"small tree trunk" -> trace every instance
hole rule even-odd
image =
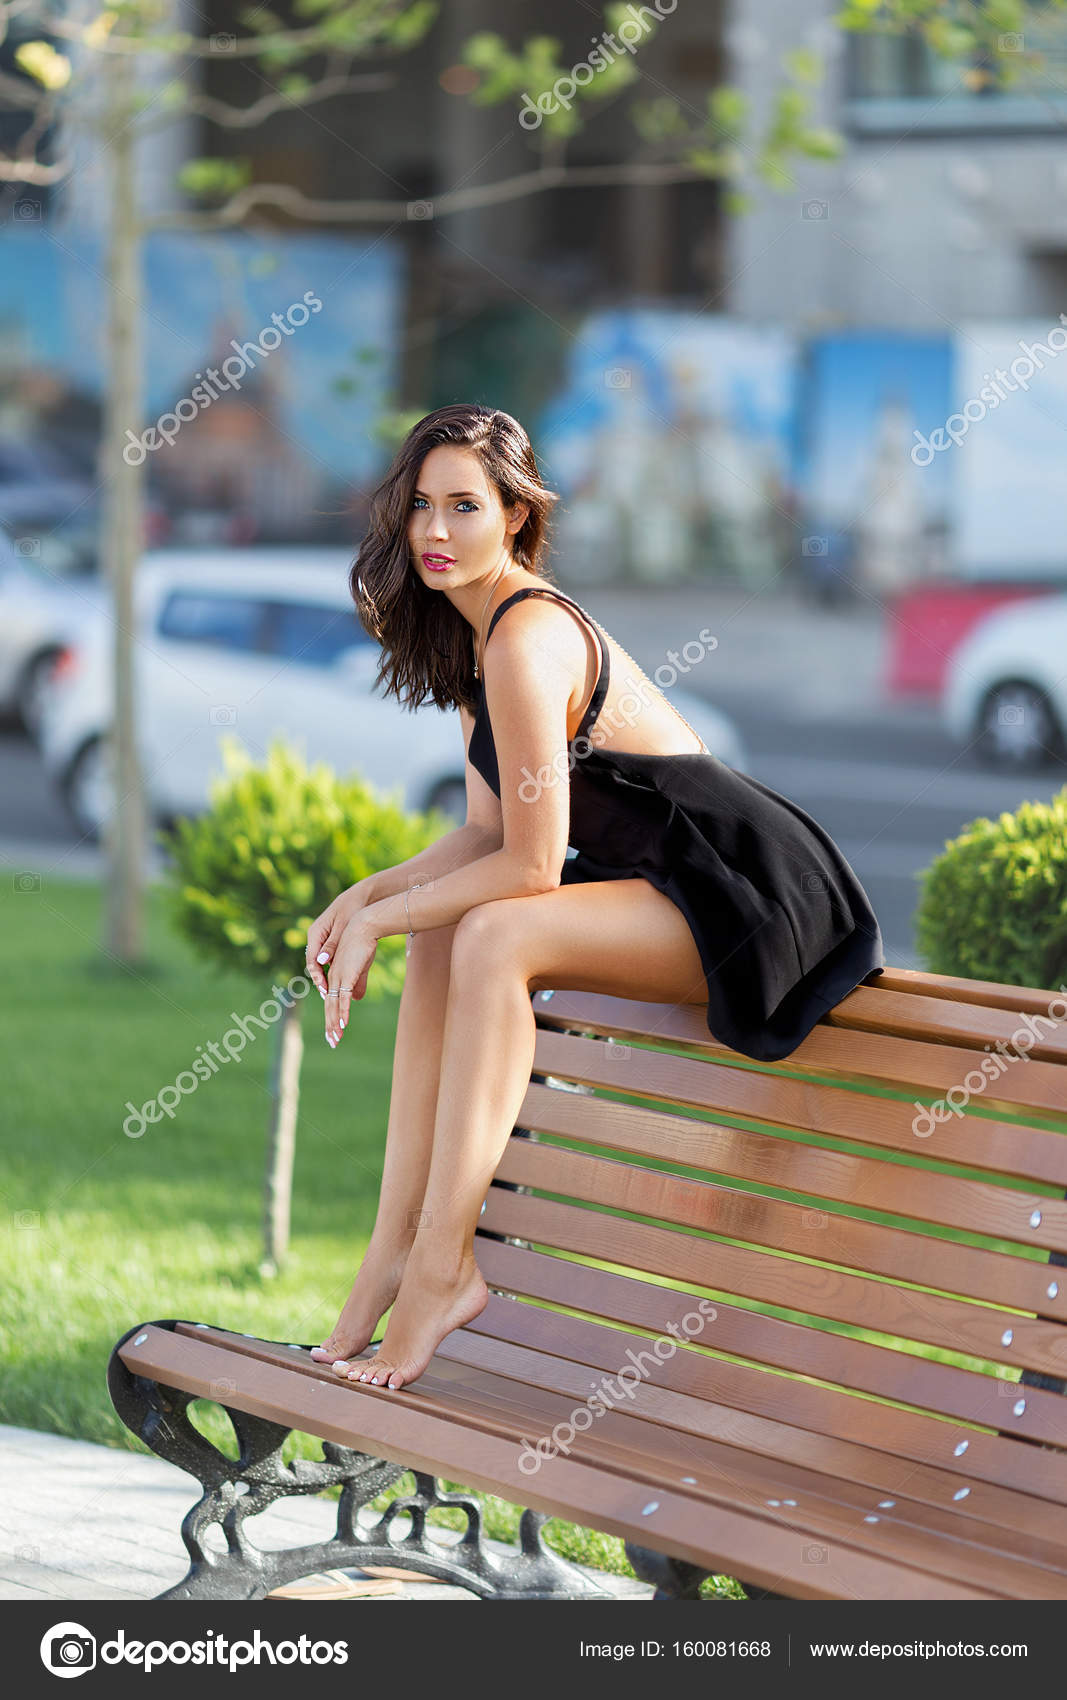
[[[104,944],[111,957],[131,963],[141,960],[144,865],[147,827],[138,749],[134,665],[134,577],[142,541],[142,465],[128,463],[123,455],[127,428],[137,430],[141,420],[140,329],[141,298],[140,248],[131,121],[137,83],[134,57],[120,54],[108,57],[104,70],[107,88],[104,132],[110,153],[110,237],[107,268],[108,302],[107,369],[99,477],[103,487],[101,555],[112,592],[114,615],[112,666],[115,691],[109,763],[114,777],[114,797],[106,835],[107,897]]]
[[[260,1272],[268,1276],[278,1273],[286,1261],[289,1241],[292,1181],[303,1043],[300,1005],[294,1002],[285,1008],[275,1032],[271,1074],[271,1098],[264,1203],[264,1257]]]

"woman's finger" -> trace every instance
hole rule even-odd
[[[339,916],[332,923],[319,946],[319,955],[326,958],[323,967],[325,973],[329,973],[330,968],[336,959],[346,927],[346,922]]]
[[[327,980],[322,959],[325,947],[325,941],[329,936],[332,925],[325,914],[314,921],[308,931],[305,964],[308,975],[324,997],[327,990]]]
[[[348,1022],[351,998],[350,992],[341,988],[347,983],[342,981],[340,972],[335,971],[332,976],[332,983],[325,1001],[325,1030],[327,1042],[335,1048]]]

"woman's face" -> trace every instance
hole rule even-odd
[[[528,510],[522,504],[505,511],[495,485],[488,479],[478,456],[470,450],[451,445],[439,445],[427,453],[418,472],[408,524],[408,537],[416,570],[425,584],[447,588],[474,583],[489,576],[511,557],[513,537],[522,527]]]

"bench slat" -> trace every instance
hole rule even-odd
[[[807,1467],[773,1453],[744,1448],[723,1437],[696,1437],[633,1413],[608,1411],[586,1435],[577,1432],[572,1448],[595,1463],[599,1458],[629,1473],[652,1470],[658,1483],[669,1485],[698,1472],[693,1491],[700,1493],[701,1471],[713,1479],[722,1475],[765,1504],[770,1498],[799,1500],[796,1507],[784,1506],[783,1515],[806,1513],[812,1496],[862,1516],[892,1512],[885,1520],[908,1525],[936,1540],[963,1541],[1031,1563],[1067,1578],[1067,1548],[1063,1540],[1063,1516],[1048,1518],[1053,1532],[1047,1539],[1018,1527],[1018,1497],[996,1486],[984,1490],[980,1504],[972,1505],[972,1496],[949,1507],[955,1482],[935,1471],[912,1471],[898,1461],[894,1466],[901,1483],[891,1490],[857,1476],[853,1479]],[[476,1345],[461,1333],[456,1342],[463,1356],[434,1362],[435,1386],[448,1389],[452,1398],[479,1399],[510,1415],[519,1435],[529,1440],[551,1436],[552,1428],[576,1408],[573,1396],[562,1397],[547,1388],[513,1380],[492,1369],[476,1368]],[[928,1497],[913,1495],[913,1475],[922,1474]],[[949,1555],[945,1574],[956,1574]],[[885,1470],[885,1458],[873,1453]]]
[[[645,1384],[635,1389],[624,1419],[627,1423],[643,1422],[648,1434],[642,1446],[649,1460],[668,1456],[667,1435],[674,1434],[685,1473],[713,1478],[716,1492],[730,1492],[720,1479],[740,1490],[735,1502],[742,1507],[749,1495],[797,1500],[807,1520],[814,1495],[823,1501],[822,1515],[833,1520],[832,1504],[848,1505],[844,1533],[859,1507],[861,1516],[879,1514],[879,1495],[892,1495],[898,1521],[909,1522],[923,1541],[945,1538],[941,1526],[950,1527],[952,1539],[971,1542],[996,1556],[990,1570],[957,1568],[950,1552],[942,1558],[947,1572],[971,1581],[1000,1584],[997,1563],[1014,1545],[1016,1557],[1051,1572],[1052,1598],[1067,1585],[1067,1550],[1062,1509],[999,1487],[970,1482],[965,1500],[953,1502],[959,1478],[894,1460],[869,1461],[870,1447],[820,1448],[816,1435],[800,1433],[781,1418],[737,1423],[731,1410]],[[568,1361],[551,1353],[513,1347],[502,1357],[494,1339],[483,1343],[458,1330],[447,1356],[458,1365],[514,1380],[517,1421],[534,1387],[581,1401],[588,1396],[589,1369],[602,1366]],[[532,1444],[548,1430],[528,1414],[519,1431]],[[598,1447],[605,1416],[584,1438],[586,1447]],[[881,1490],[868,1478],[880,1470],[897,1483]],[[966,1510],[970,1522],[951,1527],[957,1508]],[[899,1496],[905,1492],[913,1502],[908,1516],[901,1511]],[[919,1561],[919,1549],[910,1546],[899,1554]],[[852,1474],[841,1464],[842,1452],[852,1457]],[[922,1489],[916,1492],[913,1477],[922,1473]],[[764,1492],[767,1471],[774,1485]],[[597,1461],[596,1449],[581,1454]]]
[[[801,1462],[839,1479],[874,1489],[887,1474],[895,1492],[906,1482],[914,1498],[945,1507],[962,1487],[974,1513],[994,1522],[1011,1521],[1034,1535],[1058,1544],[1065,1539],[1063,1453],[971,1428],[938,1422],[924,1414],[852,1399],[839,1392],[777,1377],[762,1367],[717,1364],[688,1353],[661,1365],[654,1383],[643,1379],[629,1404],[706,1440],[722,1440],[785,1463]],[[510,1314],[485,1307],[482,1330],[459,1331],[439,1347],[440,1355],[538,1385],[588,1394],[591,1370],[616,1375],[629,1347],[639,1358],[649,1341],[624,1333],[609,1341],[595,1325],[538,1311],[532,1306],[510,1305]],[[491,1341],[475,1345],[474,1333],[492,1332]],[[965,1438],[968,1450],[958,1457],[955,1449]]]
[[[875,1146],[1067,1188],[1067,1119],[1062,1133],[971,1115],[936,1123],[928,1138],[918,1139],[912,1129],[916,1105],[872,1096],[840,1086],[807,1081],[632,1046],[628,1059],[619,1045],[541,1030],[536,1041],[535,1071],[546,1075],[689,1108],[728,1114],[804,1131],[824,1133]],[[516,1123],[525,1126],[521,1110]]]
[[[880,1552],[912,1563],[927,1560],[931,1542],[944,1548],[938,1562],[944,1573],[966,1582],[999,1585],[1002,1574],[1010,1582],[1013,1597],[1062,1598],[1067,1590],[1067,1547],[1015,1530],[1005,1512],[1004,1524],[992,1529],[961,1509],[895,1502],[891,1518],[877,1509],[877,1495],[807,1470],[783,1469],[772,1461],[714,1441],[695,1444],[686,1434],[628,1411],[607,1411],[590,1430],[576,1434],[570,1456],[647,1481],[652,1488],[674,1488],[697,1469],[703,1477],[689,1483],[695,1496],[733,1504],[741,1510],[790,1497],[796,1505],[776,1508],[792,1525],[802,1525],[812,1537],[849,1538],[869,1514],[884,1525],[875,1538]],[[466,1359],[443,1363],[436,1359],[418,1383],[420,1409],[488,1426],[520,1444],[523,1436],[547,1434],[574,1409],[574,1396],[582,1397],[582,1383],[565,1385],[565,1397],[528,1384],[518,1387],[503,1375],[470,1369]],[[294,1369],[292,1356],[272,1343],[236,1339],[214,1329],[207,1338],[264,1362]],[[574,1369],[548,1357],[542,1361],[554,1371]],[[1020,1498],[1001,1493],[1019,1517]],[[297,1363],[306,1373],[313,1368],[305,1358]],[[454,1337],[462,1344],[462,1329]]]
[[[871,990],[909,993],[1009,1010],[1022,1014],[1040,1015],[1047,1013],[1049,1006],[1063,994],[1051,988],[1044,990],[935,974],[923,971],[892,967],[887,967],[872,985]]]
[[[383,1457],[403,1459],[410,1468],[446,1478],[662,1551],[700,1565],[721,1548],[742,1575],[761,1587],[802,1598],[945,1599],[1009,1598],[1004,1588],[979,1588],[949,1581],[936,1572],[893,1563],[845,1541],[826,1542],[826,1563],[805,1562],[810,1537],[765,1515],[718,1507],[712,1523],[706,1503],[673,1490],[656,1490],[655,1511],[647,1514],[648,1485],[558,1456],[532,1477],[519,1470],[514,1442],[418,1410],[416,1394],[391,1393],[256,1362],[243,1368],[241,1386],[225,1395],[230,1406]],[[228,1351],[146,1324],[147,1339],[138,1347],[131,1335],[119,1352],[129,1370],[204,1398],[216,1399],[219,1381],[228,1381],[233,1360]]]
[[[1021,1012],[971,1002],[926,996],[914,990],[909,994],[863,987],[847,995],[826,1017],[830,1026],[857,1032],[879,1033],[980,1049],[1000,1042],[1023,1052],[1026,1059],[1063,1064],[1067,1061],[1067,1028],[1044,1010],[1042,1019],[1031,1017],[1032,1025],[1020,1019]],[[1001,1058],[1008,1070],[1022,1059],[1018,1054]],[[1056,1007],[1067,1002],[1061,993]]]
[[[493,1184],[481,1222],[483,1229],[701,1287],[752,1298],[783,1308],[974,1356],[994,1363],[1034,1369],[1062,1378],[1067,1372],[1067,1330],[1057,1324],[833,1269],[706,1239],[678,1231],[510,1191]],[[1001,1343],[1007,1328],[1013,1332],[1010,1344]]]
[[[744,1392],[749,1386],[761,1397],[767,1384],[753,1379],[752,1362],[811,1377],[839,1388],[901,1401],[901,1354],[894,1349],[731,1305],[717,1297],[713,1336],[707,1343],[715,1350],[750,1361],[739,1366],[726,1359],[706,1359],[709,1395],[744,1409],[755,1409]],[[489,1287],[662,1334],[670,1321],[678,1325],[694,1303],[689,1294],[595,1267],[479,1237],[476,1241],[477,1261]],[[1027,1399],[1027,1435],[1042,1443],[1064,1442],[1064,1399],[1059,1394],[915,1355],[907,1356],[907,1399],[918,1411],[934,1413],[963,1424],[993,1426],[1017,1421],[1008,1409],[1021,1394]],[[1067,1462],[1045,1451],[1038,1458],[1029,1447],[1014,1462],[1013,1484],[1021,1489],[1067,1501]],[[909,1432],[916,1455],[943,1452],[944,1422]],[[503,1337],[526,1339],[526,1305],[517,1304],[500,1313],[513,1331]],[[835,1418],[820,1408],[818,1419],[827,1434],[837,1432]],[[475,1332],[488,1328],[485,1313],[467,1326]],[[572,1319],[552,1313],[561,1332]],[[841,1408],[850,1422],[853,1406]]]
[[[764,1246],[1008,1307],[1052,1316],[1062,1325],[1067,1319],[1067,1278],[1049,1298],[1049,1266],[1029,1258],[970,1247],[897,1226],[872,1223],[837,1212],[813,1211],[809,1205],[782,1200],[513,1136],[506,1147],[496,1172],[496,1179],[658,1219],[665,1224],[705,1230],[759,1247]],[[1061,1329],[1059,1374],[1067,1374],[1067,1329]],[[1048,1209],[1057,1211],[1063,1228],[1067,1228],[1067,1206],[1049,1201]],[[918,1189],[926,1177],[920,1172],[910,1178]]]
[[[787,1073],[803,1071],[860,1083],[867,1081],[916,1093],[944,1094],[977,1067],[985,1052],[955,1044],[927,1042],[873,1032],[860,1033],[822,1019],[789,1056],[774,1063],[773,1068]],[[533,996],[536,1018],[554,1027],[588,1029],[603,1035],[687,1045],[705,1055],[737,1058],[737,1053],[710,1037],[704,1005],[667,1005],[557,989],[546,1004],[542,992]],[[1062,1063],[1029,1059],[1019,1068],[1010,1067],[1000,1081],[991,1081],[980,1101],[987,1107],[1063,1116],[1067,1110],[1067,1074]],[[552,1073],[537,1055],[534,1065],[538,1072]]]
[[[542,1134],[568,1138],[618,1151],[842,1202],[1047,1249],[1067,1252],[1067,1204],[1046,1195],[899,1165],[884,1160],[640,1106],[566,1092],[543,1085],[530,1086],[519,1116],[520,1127]],[[854,1118],[858,1136],[868,1132],[861,1114]],[[1037,1227],[1029,1222],[1035,1209],[1042,1217]]]

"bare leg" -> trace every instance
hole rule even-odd
[[[419,1222],[430,1162],[438,1092],[454,926],[426,930],[414,936],[398,1016],[385,1155],[375,1225],[354,1284],[333,1331],[311,1354],[317,1361],[330,1363],[357,1355],[366,1347],[384,1311],[393,1303]]]
[[[420,1376],[445,1335],[472,1320],[484,1308],[489,1294],[474,1257],[474,1239],[481,1207],[526,1093],[534,1054],[536,1030],[530,990],[555,986],[672,1003],[705,1002],[708,988],[693,935],[679,907],[647,881],[639,878],[562,887],[536,896],[489,902],[470,910],[456,926],[432,1156],[419,1227],[384,1338],[374,1360],[338,1372],[392,1389]]]

